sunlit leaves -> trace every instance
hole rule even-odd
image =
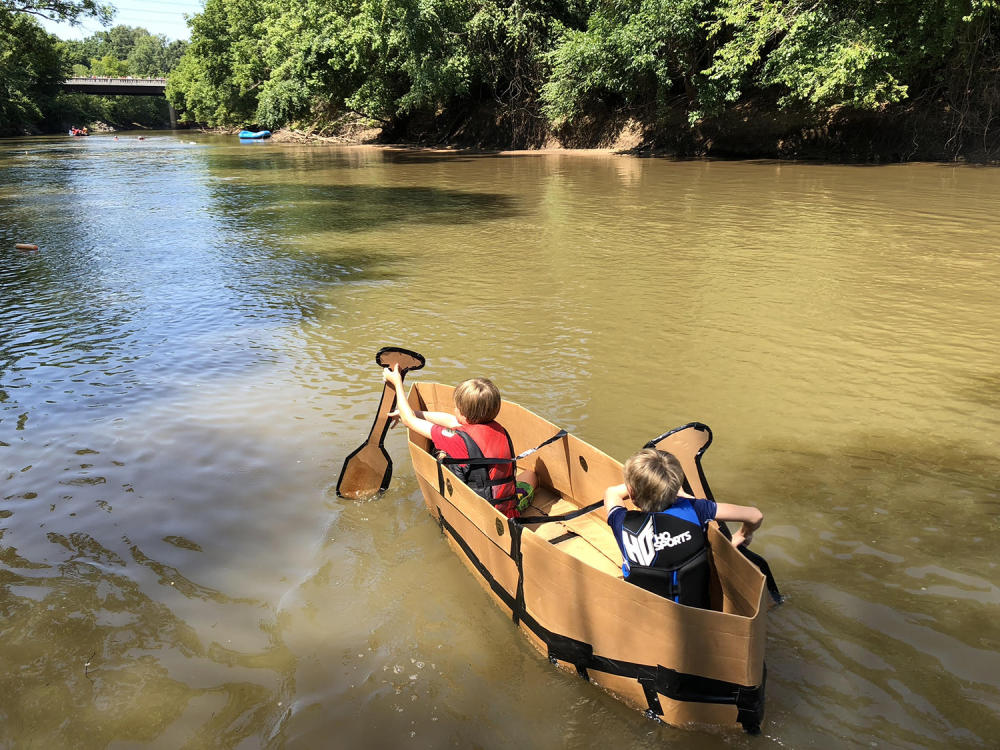
[[[0,0],[0,14],[5,12],[29,14],[53,20],[66,21],[73,23],[79,23],[82,18],[94,18],[104,25],[109,24],[114,15],[114,8],[110,5],[101,3],[96,0]]]

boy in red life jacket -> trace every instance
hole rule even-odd
[[[407,402],[398,368],[384,369],[384,380],[395,388],[397,396],[397,409],[388,415],[400,420],[411,430],[433,442],[435,450],[453,458],[513,459],[513,446],[508,433],[495,419],[500,409],[501,399],[499,389],[487,378],[475,378],[462,382],[454,391],[455,413],[414,411]],[[474,464],[452,464],[448,467],[471,488],[509,518],[515,518],[530,502],[537,479],[533,471],[525,471],[514,477],[514,464],[478,465]]]
[[[674,454],[647,447],[629,458],[623,468],[625,483],[607,488],[604,499],[607,518],[623,556],[623,573],[625,580],[679,603],[699,607],[708,607],[708,545],[705,529],[709,520],[742,522],[741,528],[731,536],[733,545],[749,544],[763,520],[763,515],[757,507],[715,502],[679,494],[684,481],[683,469]],[[628,510],[623,503],[629,498],[640,510]]]

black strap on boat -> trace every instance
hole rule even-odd
[[[572,531],[568,531],[563,534],[557,537],[548,540],[550,544],[557,545],[565,541],[575,538],[580,535]]]
[[[518,568],[518,581],[515,596],[510,594],[476,555],[467,542],[439,511],[439,519],[442,527],[457,543],[473,566],[497,596],[511,611],[514,624],[521,622],[546,645],[550,661],[562,661],[572,664],[583,678],[589,679],[588,669],[637,680],[642,686],[648,702],[647,714],[655,718],[664,715],[657,695],[662,695],[673,700],[735,705],[738,711],[738,720],[747,733],[758,734],[763,717],[765,669],[760,686],[747,686],[675,671],[659,665],[646,665],[611,659],[594,654],[592,644],[567,637],[547,629],[526,611],[524,600],[523,558],[521,549],[522,519],[508,519],[512,547],[511,556]]]
[[[533,448],[526,450],[510,459],[500,458],[455,458],[439,455],[437,459],[438,467],[438,484],[439,494],[444,495],[444,481],[442,465],[494,466],[505,464],[510,464],[515,466],[518,461],[538,451],[542,448],[568,435],[566,429],[562,429],[554,435]],[[508,483],[512,481],[510,477],[500,479],[490,480],[487,483],[491,486]]]
[[[515,457],[515,461],[520,460],[536,452],[542,448],[564,437],[568,436],[568,432],[564,429],[560,429],[557,433],[534,448],[526,450]]]
[[[603,507],[604,503],[602,500],[579,509],[563,514],[555,516],[522,516],[515,519],[508,519],[513,521],[517,524],[526,525],[533,525],[571,520]]]
[[[440,459],[440,462],[449,465],[462,464],[475,465],[486,465],[490,466],[502,464],[516,464],[516,462],[538,451],[542,448],[568,435],[567,431],[563,429],[554,435],[533,448],[526,450],[510,459],[500,458],[456,458],[448,457]]]

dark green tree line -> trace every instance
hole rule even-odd
[[[515,143],[534,132],[573,127],[599,111],[633,114],[654,125],[669,112],[682,113],[692,127],[735,107],[752,105],[773,111],[822,112],[881,112],[891,107],[922,106],[953,113],[955,132],[989,131],[997,100],[996,72],[999,67],[997,0],[818,0],[807,4],[786,0],[471,0],[207,0],[204,11],[193,18],[191,45],[171,80],[168,96],[190,119],[214,125],[256,124],[271,127],[353,111],[394,128],[433,120],[439,133],[455,134],[481,114]]]

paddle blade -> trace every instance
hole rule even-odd
[[[701,466],[701,457],[712,441],[712,432],[706,424],[693,422],[670,431],[648,442],[644,447],[653,448],[671,453],[678,459],[685,473],[685,489],[697,498],[714,499]]]
[[[383,388],[382,397],[368,439],[345,460],[336,488],[337,495],[346,498],[372,498],[387,489],[391,478],[392,462],[383,445],[385,435],[389,428],[389,413],[395,404],[396,396],[394,388],[387,383]],[[401,375],[424,366],[425,360],[423,356],[415,352],[397,347],[385,347],[376,354],[376,361],[382,368],[397,366]]]
[[[425,363],[425,358],[418,353],[405,349],[397,347],[383,347],[376,355],[376,362],[382,367],[392,368],[394,365],[398,365],[399,371],[405,374],[406,372],[419,369],[423,367]]]
[[[359,499],[369,499],[384,491],[389,485],[392,472],[392,463],[390,457],[381,445],[367,442],[345,459],[336,490],[337,495],[344,498]]]

